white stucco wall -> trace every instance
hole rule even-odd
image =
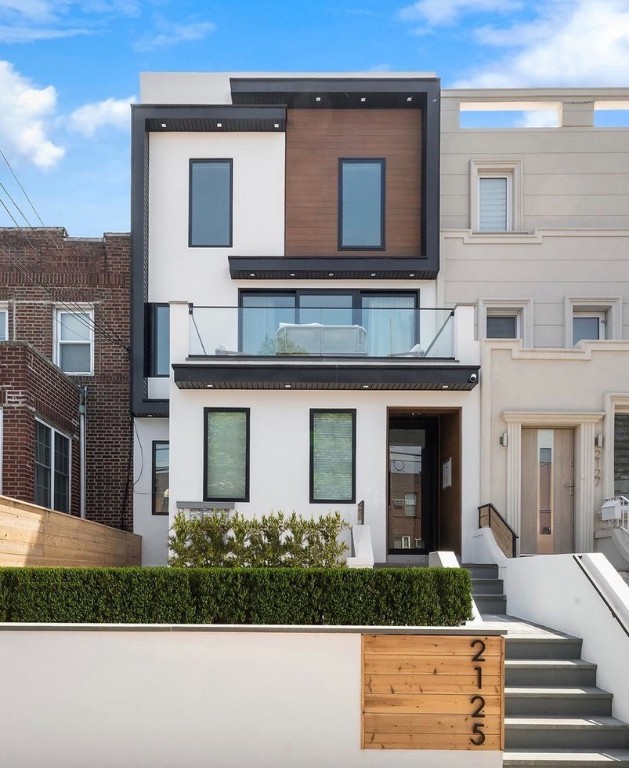
[[[149,301],[166,303],[173,300],[184,300],[200,305],[237,306],[237,287],[229,277],[228,255],[249,256],[282,256],[284,251],[284,171],[285,149],[284,134],[235,132],[222,134],[215,133],[167,133],[150,135]],[[189,159],[233,159],[233,246],[229,248],[188,247]]]
[[[386,558],[387,474],[387,407],[401,407],[418,410],[430,416],[426,409],[462,408],[462,451],[463,555],[465,559],[472,530],[476,527],[478,499],[479,453],[477,448],[478,432],[478,390],[462,392],[248,391],[182,391],[171,387],[171,423],[170,434],[171,484],[170,492],[171,516],[175,514],[176,500],[203,500],[203,407],[250,407],[250,503],[236,502],[236,509],[246,514],[259,516],[277,510],[309,516],[339,510],[350,523],[356,523],[356,504],[309,504],[309,412],[311,408],[356,408],[356,501],[365,500],[365,523],[371,526],[375,560],[382,563]]]
[[[23,768],[39,768],[44,765],[68,768],[156,768],[221,766],[225,768],[264,768],[340,766],[347,768],[389,768],[424,765],[434,768],[498,768],[503,764],[501,752],[388,750],[361,750],[361,637],[359,633],[215,632],[204,628],[126,629],[44,628],[20,629],[0,624],[0,656],[12,662],[3,666],[1,708],[3,764]]]
[[[169,517],[165,515],[152,515],[152,441],[157,440],[169,440],[168,419],[135,418],[133,490],[134,532],[142,536],[142,565],[166,565],[168,557],[168,540]]]

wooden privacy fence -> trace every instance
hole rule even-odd
[[[0,495],[0,566],[128,566],[141,565],[141,536],[6,497]]]

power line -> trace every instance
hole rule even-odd
[[[119,345],[129,352],[129,347],[112,327],[103,319],[96,320],[96,312],[93,319],[88,316],[85,321],[81,319],[82,323],[108,340]],[[0,150],[0,154],[44,229],[44,233],[60,256],[63,264],[70,267],[65,259],[65,255],[44,224],[29,196],[17,177],[4,153]],[[13,222],[27,241],[36,254],[39,250],[25,234],[25,230],[18,222],[0,197],[0,202]],[[0,186],[10,201],[22,217],[31,230],[35,229],[5,186],[0,182]],[[64,303],[72,311],[85,314],[85,308],[75,301],[66,299]],[[8,249],[9,245],[5,240],[5,245]],[[42,288],[46,289],[45,285],[39,284]],[[18,266],[14,260],[13,265]]]

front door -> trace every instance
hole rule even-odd
[[[521,554],[554,554],[574,552],[574,432],[570,429],[522,429],[521,521],[521,535],[520,548]]]
[[[389,418],[388,439],[388,548],[389,554],[424,554],[432,549],[432,538],[435,525],[435,455],[437,443],[437,419],[417,417],[411,414],[391,414]]]

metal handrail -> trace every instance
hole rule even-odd
[[[492,503],[487,503],[478,507],[479,517],[479,528],[487,527],[492,528],[492,514],[496,516],[509,533],[511,537],[511,557],[517,557],[517,541],[519,537],[518,535]],[[489,524],[488,526],[483,525],[482,515],[485,509],[489,510],[488,520]]]

